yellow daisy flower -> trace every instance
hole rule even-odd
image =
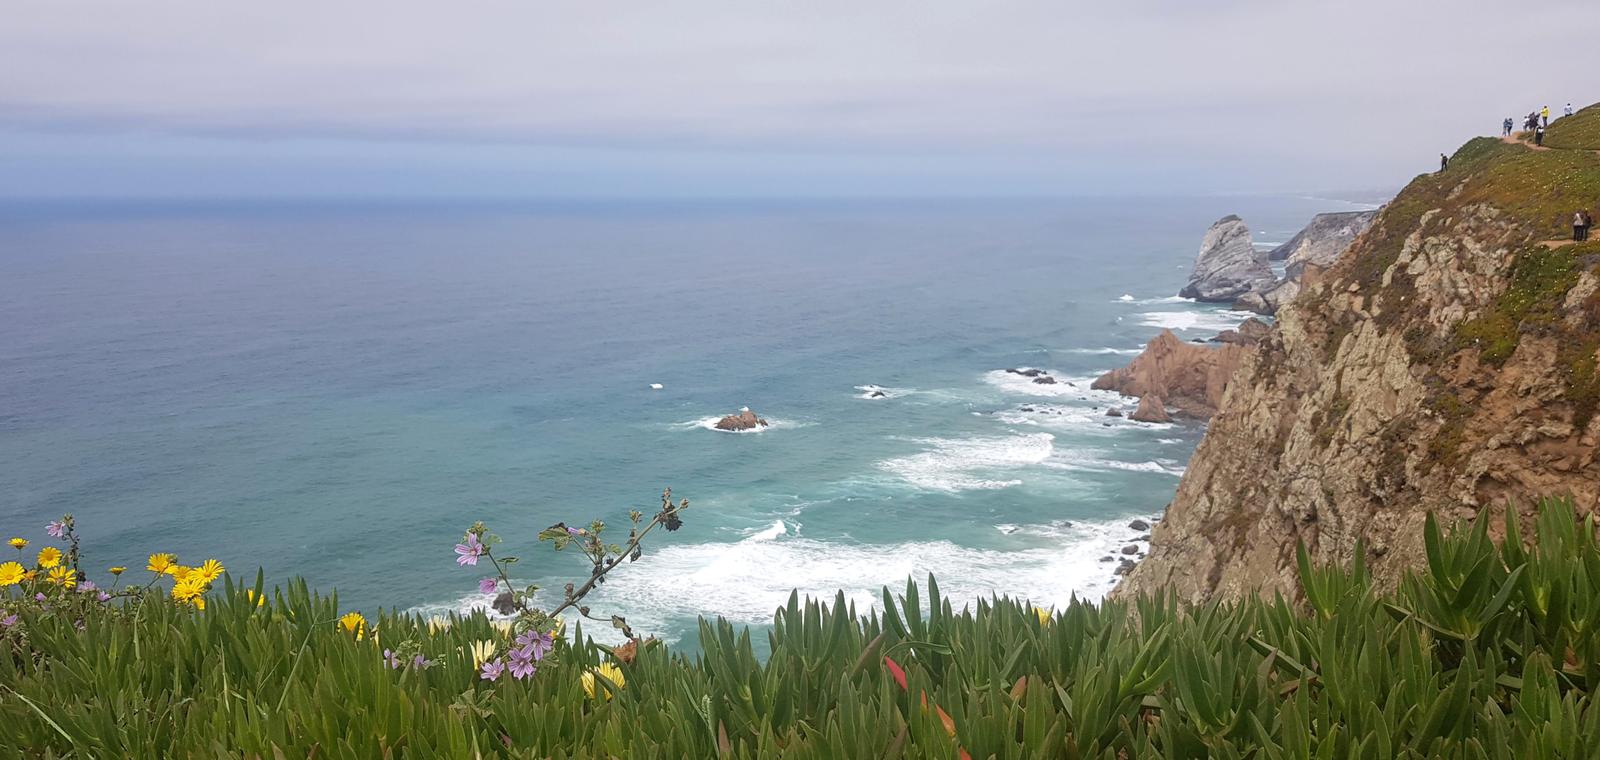
[[[60,564],[62,554],[60,550],[52,546],[47,546],[40,550],[37,560],[37,564],[41,567],[46,569],[55,567]]]
[[[204,583],[211,583],[215,581],[224,573],[225,569],[223,565],[218,561],[214,559],[208,559],[199,566],[192,569],[192,572],[202,578]]]
[[[255,606],[259,608],[265,606],[265,599],[264,594],[258,595],[254,589],[246,589],[245,593],[247,600],[254,602]]]
[[[75,587],[77,583],[76,574],[67,568],[59,566],[51,569],[46,579],[53,584],[61,585],[67,589],[71,589]]]
[[[0,563],[0,587],[5,587],[19,584],[24,578],[26,573],[23,567],[17,562],[10,562]]]
[[[614,664],[607,662],[581,675],[582,686],[590,699],[596,698],[597,687],[595,681],[596,676],[603,678],[610,684],[613,689],[620,689],[625,686],[626,680],[621,670]],[[611,699],[611,691],[602,691],[601,694],[605,700]]]
[[[358,612],[351,611],[339,618],[338,624],[342,629],[351,634],[359,641],[364,638],[367,622],[365,618]]]
[[[203,611],[206,606],[206,599],[202,596],[197,596],[190,601],[197,610]]]
[[[188,579],[193,569],[184,565],[174,564],[167,567],[166,574],[174,578],[175,582],[182,582]]]
[[[157,553],[149,556],[147,568],[149,571],[160,574],[164,574],[175,564],[175,555],[170,553]]]
[[[474,669],[479,668],[486,662],[494,658],[497,648],[495,642],[488,640],[479,640],[471,644],[471,653],[474,663]]]
[[[109,572],[114,576],[120,576],[124,571],[125,573],[126,568],[122,566],[114,566],[109,568]]]
[[[8,542],[10,546],[20,551],[26,547],[29,543],[26,539],[19,537],[12,537]]]
[[[171,594],[174,599],[185,602],[191,602],[201,596],[205,591],[205,584],[196,578],[187,578],[174,584]]]

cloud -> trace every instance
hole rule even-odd
[[[893,154],[966,166],[1100,166],[1112,152],[1143,168],[1237,167],[1235,182],[1344,181],[1391,174],[1542,102],[1581,101],[1600,60],[1600,21],[1582,2],[1550,1],[1531,14],[1525,6],[1476,0],[1385,2],[918,2],[468,2],[228,3],[12,0],[0,29],[0,123],[10,133],[81,134],[86,142],[116,134],[116,142],[137,153],[140,134],[287,145],[300,141],[389,142],[395,159],[439,151],[443,145],[601,151],[613,155],[746,155],[754,166],[783,164],[786,156],[872,157]]]

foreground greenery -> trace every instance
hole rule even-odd
[[[0,602],[19,616],[0,635],[0,757],[506,757],[1359,758],[1589,758],[1600,745],[1600,716],[1591,693],[1600,676],[1600,557],[1592,518],[1579,522],[1569,504],[1545,504],[1528,551],[1513,522],[1501,547],[1489,540],[1487,519],[1445,537],[1427,524],[1427,568],[1390,593],[1376,593],[1359,559],[1344,569],[1301,566],[1306,598],[1187,608],[1163,597],[1070,606],[1049,613],[1003,597],[957,610],[932,580],[883,599],[882,612],[856,610],[839,595],[829,604],[793,598],[773,616],[767,661],[757,659],[749,632],[720,621],[701,622],[699,655],[689,656],[646,641],[612,651],[576,635],[559,640],[531,678],[487,680],[480,671],[486,643],[504,652],[510,633],[481,614],[440,622],[387,614],[366,625],[341,625],[337,598],[317,596],[299,582],[261,598],[225,576],[202,610],[154,590],[63,614],[7,589]],[[419,659],[396,663],[392,654],[403,646]]]

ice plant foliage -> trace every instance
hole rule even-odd
[[[139,588],[113,605],[95,603],[92,594],[51,584],[27,554],[10,573],[36,573],[0,590],[0,757],[244,757],[883,758],[1417,759],[1529,760],[1593,758],[1600,743],[1600,547],[1593,518],[1579,519],[1570,503],[1550,502],[1524,541],[1527,524],[1511,519],[1489,539],[1490,516],[1448,532],[1429,519],[1423,531],[1422,567],[1394,588],[1380,587],[1366,573],[1364,546],[1347,567],[1318,566],[1300,554],[1302,598],[1188,606],[1166,595],[1091,604],[1073,600],[1048,611],[1003,596],[964,602],[943,597],[932,577],[861,610],[841,593],[826,601],[792,596],[775,611],[759,654],[751,633],[722,620],[702,620],[690,654],[633,641],[608,650],[585,639],[579,612],[568,636],[482,611],[438,621],[396,613],[355,614],[360,640],[339,620],[352,614],[297,581],[272,590],[265,606],[259,573],[252,595],[224,575],[205,610],[172,599],[164,587]]]

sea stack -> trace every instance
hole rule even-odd
[[[1256,251],[1248,226],[1237,215],[1228,215],[1214,223],[1205,234],[1189,283],[1179,292],[1180,296],[1206,302],[1230,303],[1246,294],[1270,288],[1276,281],[1265,253]]]
[[[723,417],[714,425],[717,430],[736,432],[751,430],[768,426],[768,422],[757,415],[746,406],[737,414],[731,414]]]

